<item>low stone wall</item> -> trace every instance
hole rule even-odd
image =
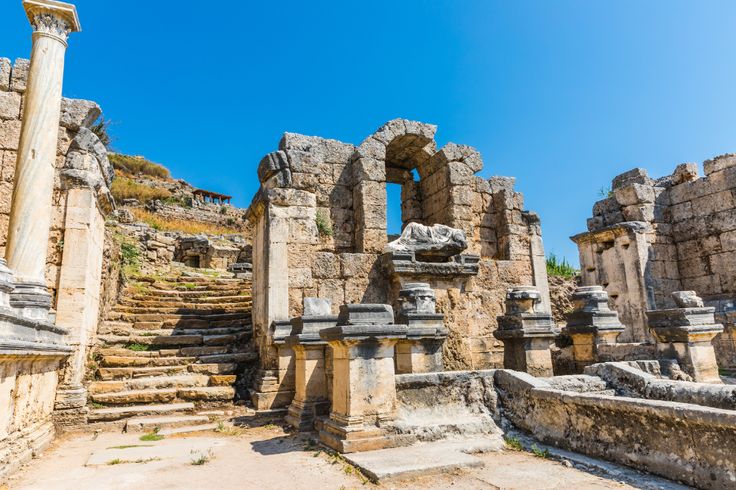
[[[619,395],[694,404],[730,410],[736,410],[736,386],[676,381],[658,378],[626,363],[602,363],[589,366],[585,370],[587,374],[595,375],[605,380],[610,387],[614,388]]]
[[[396,375],[396,384],[398,404],[398,419],[394,422],[397,432],[414,434],[419,440],[427,441],[476,434],[495,435],[501,442],[501,431],[496,423],[500,419],[497,407],[497,397],[494,385],[494,370],[483,370],[481,371],[463,371]]]
[[[531,433],[542,442],[613,461],[702,488],[713,489],[733,488],[736,481],[736,411],[725,410],[688,404],[562,391],[551,388],[548,383],[524,373],[501,370],[494,373],[503,415],[518,427]]]

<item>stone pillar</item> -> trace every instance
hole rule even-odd
[[[27,316],[40,319],[46,318],[51,305],[51,297],[46,287],[45,270],[53,207],[52,202],[55,174],[58,131],[61,108],[61,98],[65,52],[69,33],[79,31],[80,26],[75,7],[70,4],[48,0],[24,0],[23,5],[34,31],[30,69],[24,101],[24,106],[6,251],[7,264],[16,274],[16,288],[11,299],[13,306],[19,308]]]
[[[439,372],[444,370],[442,347],[449,331],[444,327],[444,315],[436,313],[436,300],[434,291],[428,283],[408,283],[399,292],[400,309],[397,319],[397,323],[407,325],[407,338],[398,341],[396,345],[396,374],[413,373]]]
[[[572,296],[574,308],[573,312],[567,314],[567,321],[566,330],[573,342],[573,354],[577,371],[582,372],[585,366],[598,362],[598,346],[604,344],[615,344],[617,338],[625,329],[618,318],[618,313],[609,308],[608,299],[608,293],[600,286],[578,287]]]
[[[406,337],[407,326],[393,324],[393,309],[388,305],[365,304],[341,305],[337,326],[320,331],[320,337],[329,343],[333,354],[333,373],[332,404],[330,418],[324,422],[320,435],[321,442],[333,449],[342,452],[354,452],[385,448],[398,445],[400,441],[386,432],[386,424],[395,419],[397,407],[394,361],[394,346],[397,341]]]
[[[704,307],[702,299],[698,297],[694,291],[680,291],[671,293],[678,308],[659,310],[647,311],[648,324],[657,342],[657,358],[662,359],[676,359],[683,371],[692,377],[694,382],[713,383],[721,383],[714,349],[712,343],[713,338],[723,331],[723,326],[715,323],[715,307]]]
[[[550,314],[539,310],[543,308],[540,292],[536,288],[527,286],[519,286],[509,290],[506,297],[506,314],[498,317],[498,328],[493,335],[504,343],[504,368],[525,372],[537,377],[548,377],[553,375],[551,355],[550,348],[555,339],[554,322]]]
[[[291,347],[295,355],[295,394],[288,411],[286,421],[300,431],[310,431],[314,429],[314,422],[317,417],[328,415],[330,406],[325,361],[325,351],[328,344],[319,337],[320,330],[337,326],[337,315],[331,315],[331,301],[315,298],[304,298],[304,315],[292,320],[292,335],[286,338],[286,345]]]

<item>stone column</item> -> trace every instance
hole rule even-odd
[[[399,340],[396,346],[396,374],[436,372],[443,371],[442,347],[449,331],[444,327],[444,315],[436,313],[436,300],[434,291],[428,283],[408,283],[399,292],[400,309],[396,322],[408,327],[406,340]]]
[[[618,313],[610,309],[608,303],[608,293],[600,286],[578,287],[571,297],[575,309],[567,315],[566,331],[573,341],[573,355],[578,373],[582,372],[585,366],[598,362],[598,346],[605,344],[615,344],[618,336],[624,332],[625,328],[618,319]]]
[[[540,292],[536,288],[527,286],[519,286],[509,290],[506,297],[506,314],[498,317],[498,328],[493,335],[504,343],[504,368],[525,372],[540,377],[548,377],[553,375],[551,355],[550,348],[555,339],[554,322],[550,314],[539,310],[543,308]]]
[[[386,425],[396,418],[397,402],[394,363],[394,344],[406,336],[406,326],[393,324],[393,311],[389,305],[363,304],[341,305],[338,326],[321,330],[320,337],[329,343],[333,354],[333,373],[332,404],[330,418],[324,422],[320,435],[321,442],[333,449],[342,452],[354,452],[378,449],[399,445],[400,441],[386,432]]]
[[[694,291],[676,291],[672,295],[678,308],[647,311],[648,324],[657,342],[657,358],[677,360],[683,371],[692,377],[693,381],[705,383],[722,383],[719,373],[714,349],[712,343],[713,338],[723,331],[723,326],[715,323],[715,307],[704,307],[702,299],[698,297]]]
[[[28,316],[41,319],[46,317],[51,306],[51,297],[46,287],[45,269],[52,214],[52,204],[64,64],[64,57],[69,33],[79,31],[80,26],[75,7],[70,4],[48,0],[24,0],[23,5],[34,31],[30,70],[25,94],[23,116],[15,175],[15,181],[6,251],[8,266],[15,272],[17,284],[12,298],[13,304]]]

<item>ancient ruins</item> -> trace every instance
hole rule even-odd
[[[34,35],[30,61],[0,59],[0,245],[0,484],[44,451],[59,433],[140,434],[154,446],[167,436],[230,431],[266,418],[323,451],[336,451],[374,483],[483,465],[477,455],[526,448],[544,455],[584,455],[699,488],[736,488],[736,158],[728,154],[705,162],[703,178],[695,164],[679,164],[672,175],[655,180],[640,168],[614,178],[610,196],[594,204],[587,231],[572,237],[580,251],[581,276],[561,322],[555,322],[539,216],[527,209],[512,177],[479,177],[484,162],[475,148],[450,142],[438,148],[435,125],[403,119],[390,120],[357,144],[287,132],[256,167],[260,186],[247,211],[230,205],[231,196],[191,186],[144,159],[110,153],[93,126],[102,112],[95,102],[62,98],[63,64],[69,36],[82,29],[75,5],[51,0],[23,0]],[[400,185],[402,234],[392,237],[387,230],[387,186]],[[125,444],[94,452],[87,465],[118,464]],[[139,194],[117,195],[116,180]]]

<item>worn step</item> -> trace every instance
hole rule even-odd
[[[177,388],[170,388],[166,389],[151,389],[131,390],[108,393],[89,394],[93,402],[111,405],[145,404],[156,403],[164,403],[173,402],[177,397]]]
[[[136,390],[161,389],[188,387],[209,386],[209,376],[201,374],[182,374],[184,375],[166,376],[154,376],[137,378],[125,380],[107,381],[96,381],[89,384],[88,388],[89,394],[106,394]]]
[[[218,423],[206,423],[208,424],[191,425],[178,427],[174,427],[165,429],[159,431],[158,434],[166,437],[179,434],[183,434],[200,432],[205,431],[211,431],[216,429],[221,425]]]
[[[177,398],[184,400],[207,401],[231,401],[235,395],[235,389],[231,386],[210,386],[208,387],[203,387],[181,388],[177,390]]]
[[[88,419],[91,422],[97,422],[118,420],[130,417],[170,413],[193,410],[195,408],[194,403],[186,402],[180,403],[156,404],[118,407],[108,407],[89,410]]]
[[[249,362],[257,360],[258,354],[254,352],[242,352],[238,353],[234,353],[198,356],[198,362],[203,364],[222,363],[234,363]]]
[[[194,305],[201,306],[209,304],[214,304],[218,305],[223,303],[242,304],[248,305],[252,304],[252,297],[248,295],[217,295],[198,297],[164,296],[148,295],[134,295],[125,297],[121,300],[120,304],[128,306],[151,307],[168,307],[174,305]]]
[[[183,426],[189,426],[197,424],[210,424],[210,417],[203,415],[172,415],[170,416],[157,416],[135,417],[127,420],[125,428],[126,432],[148,432],[157,429],[177,428]]]
[[[235,373],[237,369],[237,363],[208,363],[206,364],[192,364],[188,366],[190,372],[212,375],[229,375]]]
[[[180,357],[176,356],[166,357],[123,356],[103,356],[101,363],[103,367],[148,367],[175,366],[186,365],[195,362],[197,359],[191,356],[187,357]]]
[[[244,313],[250,311],[250,305],[245,305],[241,303],[224,303],[220,304],[206,304],[194,306],[190,304],[179,306],[131,306],[117,305],[110,311],[117,313],[141,315],[148,314],[169,314],[192,315],[207,315],[233,313]]]
[[[98,368],[97,373],[98,379],[106,381],[154,376],[168,376],[182,374],[189,372],[198,372],[196,371],[191,371],[187,365],[175,365],[173,366],[160,366],[133,368],[132,367],[112,368]],[[211,374],[202,370],[201,374]]]
[[[172,335],[158,336],[154,335],[148,336],[142,336],[98,335],[98,340],[108,345],[116,345],[137,344],[155,346],[174,346],[179,347],[204,345],[203,336],[199,335]]]
[[[250,320],[251,316],[251,312],[218,313],[182,314],[172,313],[130,313],[110,312],[109,319],[131,322],[162,322],[175,325],[177,322],[191,320],[206,320],[211,323],[215,321]]]

